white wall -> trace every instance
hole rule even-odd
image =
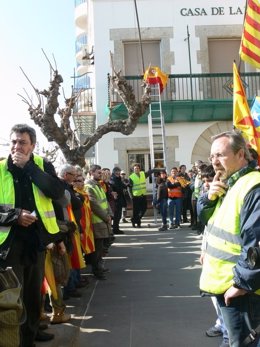
[[[242,24],[245,1],[239,0],[199,0],[195,6],[194,0],[186,0],[181,1],[177,0],[139,0],[137,2],[140,27],[173,27],[173,38],[171,41],[171,49],[174,53],[174,63],[171,68],[167,73],[189,73],[189,66],[188,47],[186,39],[187,35],[187,26],[189,26],[192,69],[192,73],[201,73],[201,67],[197,62],[197,53],[200,48],[199,38],[195,36],[195,27],[202,25],[223,25]],[[91,6],[89,7],[93,13],[93,39],[95,43],[95,74],[97,124],[103,124],[108,119],[105,110],[107,102],[107,74],[112,72],[110,65],[110,51],[113,52],[113,42],[110,41],[110,29],[137,28],[134,4],[133,0],[91,0]],[[176,159],[189,166],[193,146],[200,135],[209,125],[209,123],[175,123],[166,125],[166,136],[179,136],[179,148],[176,149]],[[123,137],[123,135],[115,133],[110,133],[100,140],[97,149],[97,160],[101,165],[110,167],[118,161],[117,153],[114,149],[113,141],[113,137]],[[134,133],[134,137],[142,136],[148,136],[139,132],[142,127],[138,127]]]

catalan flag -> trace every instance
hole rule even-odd
[[[51,254],[50,250],[48,250],[46,251],[45,262],[45,277],[47,281],[51,294],[53,297],[53,298],[57,300],[58,298],[57,290],[54,272],[51,258]]]
[[[259,128],[256,127],[255,124],[259,124],[259,120],[255,123],[251,115],[244,89],[235,63],[233,65],[233,84],[234,82],[233,91],[233,123],[234,127],[241,131],[242,134],[249,146],[253,147],[260,155],[260,133]],[[257,116],[254,117],[257,119]]]
[[[260,96],[256,96],[252,104],[251,109],[251,116],[253,120],[255,129],[259,137],[260,135]],[[258,151],[259,157],[260,155],[260,151]],[[260,139],[259,140],[260,142]]]
[[[251,115],[253,119],[255,127],[259,132],[260,130],[260,97],[258,96],[256,96],[252,104],[251,109]]]
[[[88,195],[84,189],[80,189],[76,188],[76,191],[83,195],[84,197],[84,202],[81,210],[82,212],[81,220],[80,221],[82,229],[81,240],[81,246],[85,254],[89,254],[95,251],[95,244],[94,239],[93,228],[91,220],[91,216],[92,212],[90,206],[89,196]]]
[[[153,66],[149,66],[145,72],[144,76],[144,80],[150,84],[159,84],[160,88],[160,92],[161,94],[166,85],[168,80],[168,75],[162,72],[159,67]]]
[[[73,249],[70,255],[70,264],[72,269],[81,269],[85,267],[86,266],[84,261],[83,256],[81,249],[80,233],[78,229],[78,227],[74,233],[73,232],[72,239]],[[74,222],[77,225],[75,218],[70,204],[69,206],[68,204],[67,209],[69,217],[69,220]]]
[[[242,37],[240,48],[240,55],[241,59],[257,68],[260,68],[260,4],[259,0],[248,0],[248,1],[244,23],[244,27]]]

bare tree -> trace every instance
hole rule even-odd
[[[38,105],[34,105],[32,100],[25,90],[26,97],[19,94],[28,106],[28,110],[31,118],[40,128],[42,132],[49,142],[54,141],[62,152],[67,162],[73,165],[77,164],[84,168],[85,164],[85,153],[93,146],[106,134],[112,132],[119,132],[125,135],[129,135],[133,133],[136,128],[139,119],[146,111],[151,101],[150,94],[151,90],[149,84],[143,82],[144,91],[141,102],[137,102],[132,88],[121,75],[120,72],[114,72],[111,81],[127,109],[128,113],[128,118],[123,120],[112,120],[108,116],[108,122],[98,126],[92,136],[88,137],[82,145],[71,127],[71,121],[75,104],[79,95],[72,92],[70,98],[65,98],[65,106],[60,109],[58,99],[60,94],[60,90],[63,79],[56,67],[55,70],[46,56],[49,63],[51,74],[49,89],[41,91],[35,88],[23,70],[21,69],[32,87],[37,97]],[[55,115],[59,115],[59,123],[55,119]]]

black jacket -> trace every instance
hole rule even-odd
[[[117,199],[115,199],[115,205],[126,206],[126,200],[124,190],[126,189],[126,185],[122,182],[122,180],[120,176],[119,177],[114,174],[112,174],[109,182],[112,190],[113,191],[117,193]]]
[[[9,248],[16,238],[24,243],[25,252],[33,253],[39,250],[44,250],[46,245],[59,239],[60,237],[59,233],[54,235],[48,233],[43,224],[37,210],[33,194],[32,183],[33,183],[41,190],[43,194],[51,199],[58,199],[64,195],[64,189],[57,176],[52,164],[44,159],[44,171],[39,168],[33,160],[33,154],[31,158],[22,169],[14,165],[10,156],[8,157],[7,166],[14,179],[15,201],[15,209],[5,209],[1,206],[0,213],[0,225],[10,225],[11,229],[7,239],[0,247],[0,251]],[[36,211],[38,220],[27,228],[21,226],[16,223],[22,208],[31,211]],[[4,184],[6,182],[0,182],[0,184]]]

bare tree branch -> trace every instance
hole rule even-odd
[[[45,57],[49,64],[49,66],[52,71],[53,72],[57,71],[57,67],[56,65],[55,58],[54,60],[56,68],[56,69],[54,69],[48,57],[43,49],[42,50],[42,51]],[[54,56],[53,57],[54,59]]]
[[[137,103],[133,89],[121,75],[115,71],[111,54],[112,71],[113,71],[111,82],[113,87],[117,92],[127,109],[128,113],[127,119],[121,120],[111,120],[110,115],[108,122],[99,126],[91,136],[87,138],[84,144],[80,144],[71,127],[71,119],[74,108],[81,91],[73,95],[73,90],[70,97],[65,99],[65,107],[60,109],[58,99],[63,78],[58,72],[57,68],[54,69],[44,51],[43,52],[48,62],[52,73],[49,88],[41,91],[35,88],[23,70],[22,71],[37,96],[38,102],[38,106],[33,106],[31,98],[27,95],[27,99],[21,95],[22,100],[29,105],[29,113],[31,118],[40,128],[42,132],[49,141],[54,141],[62,152],[67,161],[73,165],[77,164],[81,166],[85,166],[85,154],[89,148],[93,146],[105,135],[111,132],[119,132],[125,135],[129,135],[133,133],[137,126],[139,118],[145,113],[148,108],[151,101],[150,94],[151,92],[150,85],[143,81],[144,92],[141,101]],[[55,115],[59,115],[60,119],[60,125],[55,121]]]

